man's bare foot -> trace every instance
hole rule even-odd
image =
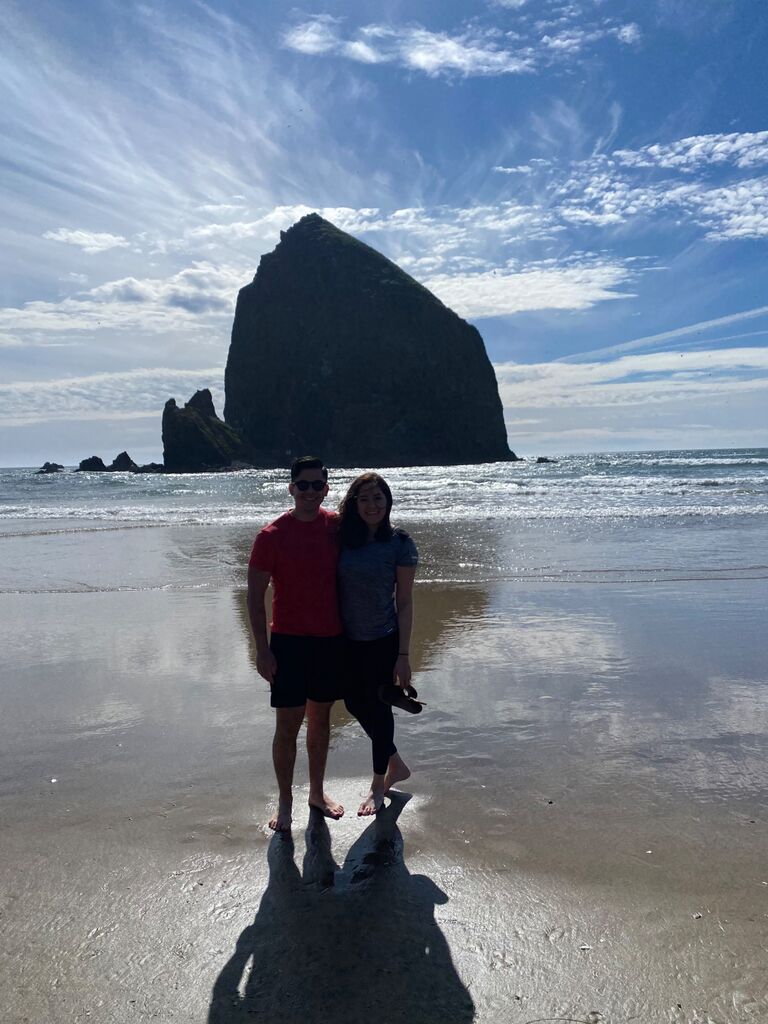
[[[343,816],[344,812],[344,807],[324,793],[319,798],[311,795],[308,802],[310,806],[319,809],[324,816],[337,820]]]
[[[384,792],[386,793],[395,785],[408,779],[411,775],[411,771],[402,759],[399,754],[395,753],[389,758],[388,767],[384,780]]]
[[[362,817],[375,815],[383,806],[384,794],[384,789],[380,786],[372,786],[371,790],[367,797],[360,806],[357,813]]]
[[[280,801],[275,815],[268,822],[269,828],[277,832],[287,832],[291,830],[292,816],[292,801]]]

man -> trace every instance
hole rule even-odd
[[[327,470],[319,458],[307,456],[295,460],[291,466],[289,491],[295,507],[261,530],[255,539],[248,568],[248,612],[256,645],[258,673],[271,685],[271,706],[276,709],[276,728],[271,752],[280,795],[277,811],[268,824],[275,831],[289,831],[292,819],[292,788],[297,736],[306,713],[310,789],[309,804],[335,820],[344,814],[343,807],[324,793],[323,787],[330,732],[330,710],[334,701],[342,696],[342,628],[337,605],[336,578],[337,553],[336,516],[320,507],[328,493]],[[273,590],[271,640],[267,638],[265,596],[271,579]]]

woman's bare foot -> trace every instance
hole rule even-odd
[[[292,815],[292,800],[284,801],[280,799],[276,814],[270,819],[268,824],[270,829],[279,832],[291,831]]]
[[[318,796],[311,794],[308,802],[310,806],[318,809],[324,816],[337,820],[343,816],[344,812],[344,807],[324,793],[322,793]]]
[[[408,779],[412,773],[398,753],[394,753],[390,758],[388,764],[388,768],[384,780],[384,793],[388,792],[393,786]]]
[[[384,795],[384,783],[380,781],[383,777],[377,776],[378,781],[375,780],[368,795],[358,809],[358,816],[364,817],[374,815],[380,810],[383,805]]]

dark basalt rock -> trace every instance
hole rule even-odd
[[[104,472],[108,471],[102,459],[97,456],[93,456],[81,461],[78,467],[78,472]]]
[[[475,463],[516,459],[509,449],[495,375],[479,333],[390,260],[312,213],[283,233],[275,251],[263,256],[253,282],[239,292],[225,377],[225,419],[251,446],[257,466],[283,466],[294,456],[318,451],[329,464],[339,466],[379,466]]]
[[[161,473],[165,472],[165,468],[163,464],[151,462],[137,467],[134,472],[141,474],[152,473]]]
[[[536,462],[538,464],[553,464],[557,463],[557,460],[552,458],[539,456],[541,457],[537,457]]]
[[[251,465],[247,447],[235,431],[216,416],[211,394],[208,389],[196,392],[183,409],[179,409],[174,399],[169,399],[164,408],[162,424],[164,472],[199,472],[232,468],[234,464]]]
[[[55,473],[62,471],[65,467],[63,465],[51,462],[45,462],[41,468],[37,470],[35,475]]]
[[[119,453],[108,468],[109,471],[126,472],[134,472],[138,471],[138,466],[130,457],[126,451]]]

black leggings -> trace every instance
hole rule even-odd
[[[399,650],[399,634],[396,632],[382,638],[370,641],[347,641],[347,656],[348,662],[346,708],[358,721],[372,742],[373,772],[380,775],[385,774],[389,759],[396,751],[394,743],[394,719],[391,706],[383,703],[378,697],[377,690],[382,684],[393,683],[393,673]]]

